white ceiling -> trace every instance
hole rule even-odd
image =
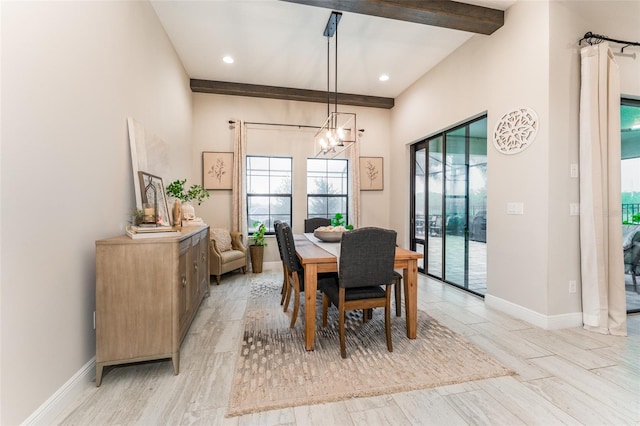
[[[205,1],[163,0],[150,1],[175,48],[190,78],[327,91],[327,39],[322,34],[332,10],[274,0],[211,0]],[[344,12],[338,27],[338,92],[394,98],[473,35],[467,32]],[[515,0],[470,0],[464,2],[502,10],[506,10]],[[231,55],[236,61],[230,65],[222,62],[224,55]],[[383,83],[377,79],[383,72],[391,78]],[[332,79],[334,71],[332,62],[331,73]]]

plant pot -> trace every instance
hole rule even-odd
[[[249,245],[249,248],[252,267],[252,272],[256,273],[260,273],[262,272],[264,252],[264,246]]]

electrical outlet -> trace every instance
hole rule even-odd
[[[578,164],[574,163],[570,164],[570,177],[575,178],[577,178],[579,174]]]
[[[577,284],[575,280],[570,280],[569,283],[569,293],[576,293],[576,288]]]

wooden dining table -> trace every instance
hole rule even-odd
[[[322,272],[338,272],[337,257],[322,248],[311,241],[303,234],[295,234],[296,253],[304,268],[305,290],[305,342],[306,350],[315,350],[316,309],[317,275]],[[417,333],[417,262],[424,255],[407,249],[396,247],[394,269],[403,269],[406,325],[407,337],[415,340]]]

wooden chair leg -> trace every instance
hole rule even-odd
[[[327,327],[327,313],[330,303],[329,298],[325,295],[327,294],[323,294],[323,306],[322,319],[322,323],[323,327]]]
[[[346,352],[345,329],[345,311],[344,306],[345,292],[344,288],[340,288],[339,299],[339,308],[338,306],[339,314],[339,330],[340,342],[341,356],[343,359],[346,358]]]
[[[283,261],[283,282],[281,292],[281,300],[280,304],[283,305],[284,303],[285,298],[288,285],[288,276],[287,269]]]
[[[217,285],[219,285],[221,280],[221,275],[216,275],[216,281]]]
[[[390,302],[391,294],[389,286],[387,286],[386,293],[385,316],[385,327],[387,343],[388,351],[393,352],[392,340],[391,331],[391,325]]]
[[[285,312],[289,311],[288,310],[288,308],[291,297],[291,293],[292,287],[291,278],[289,275],[287,278],[287,286],[286,286],[284,298],[285,302],[283,310]]]
[[[401,279],[397,278],[394,285],[395,294],[396,316],[399,317],[401,316],[401,306],[402,302],[401,289]]]
[[[294,328],[297,318],[299,309],[300,301],[300,287],[297,274],[298,273],[294,273],[294,307],[290,324],[290,328]]]

